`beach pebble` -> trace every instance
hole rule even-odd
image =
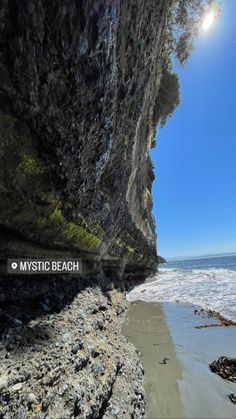
[[[88,352],[91,353],[89,354],[93,356],[95,352],[95,347],[91,345],[88,345],[87,350],[88,348]]]
[[[1,376],[0,379],[0,390],[4,389],[8,387],[8,377],[6,376]]]
[[[95,320],[93,323],[93,328],[96,330],[103,330],[103,322],[100,320]]]
[[[64,385],[63,386],[59,388],[58,393],[61,397],[66,391],[68,387],[66,384]]]
[[[46,397],[46,398],[42,400],[42,410],[45,411],[47,410],[52,402],[53,398],[52,396],[50,396]]]
[[[114,406],[112,410],[112,413],[116,416],[119,414],[120,410],[121,409],[117,406]]]
[[[28,417],[28,412],[24,409],[20,410],[20,411],[17,416],[17,419],[27,419]]]
[[[100,311],[104,311],[108,310],[108,305],[105,303],[101,303],[103,304],[100,304],[98,308]]]
[[[12,321],[15,326],[21,326],[23,324],[22,321],[16,318],[13,318]]]
[[[62,337],[62,342],[65,343],[67,342],[70,336],[70,334],[69,333],[65,333]]]
[[[100,374],[104,371],[104,367],[100,364],[93,364],[91,367],[91,371],[95,373],[96,374]]]
[[[36,400],[36,396],[32,393],[30,393],[27,397],[27,402],[31,404],[33,404]]]
[[[100,404],[105,403],[108,416],[112,418],[125,418],[126,406],[140,418],[139,414],[143,404],[139,397],[142,386],[142,375],[137,353],[133,347],[120,334],[120,321],[115,316],[116,306],[111,306],[106,300],[102,292],[91,289],[89,293],[85,290],[72,300],[68,306],[51,317],[46,313],[38,318],[32,320],[24,325],[24,329],[22,335],[16,327],[7,328],[6,337],[2,344],[2,361],[4,370],[0,376],[0,387],[4,388],[0,393],[0,418],[2,413],[4,418],[28,419],[31,415],[33,419],[54,418],[85,417],[89,415],[99,415]],[[9,359],[4,357],[8,350],[10,354]],[[118,375],[117,386],[112,387]],[[107,395],[111,394],[112,398],[107,401]],[[95,314],[90,313],[95,306]],[[85,319],[81,319],[84,312],[86,314]],[[110,319],[111,323],[106,322],[105,318]],[[50,306],[45,298],[44,303]]]
[[[13,391],[20,391],[22,389],[23,385],[22,383],[18,383],[14,385],[11,387],[12,392]]]
[[[83,346],[83,342],[81,340],[77,340],[73,343],[71,351],[74,355],[75,354],[77,353],[80,348],[81,350]]]

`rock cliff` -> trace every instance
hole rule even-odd
[[[0,6],[0,303],[0,418],[36,419],[103,418],[142,418],[144,414],[143,372],[137,351],[120,333],[120,322],[125,306],[123,291],[126,285],[155,272],[159,261],[164,262],[156,253],[155,223],[152,214],[152,195],[153,167],[149,152],[152,148],[158,109],[153,109],[157,101],[162,70],[162,51],[166,19],[170,0],[2,0]],[[63,258],[68,257],[82,258],[84,270],[80,276],[12,276],[6,273],[6,261],[8,257]]]
[[[161,55],[168,0],[131,0],[127,1],[99,0],[93,1],[57,0],[2,0],[0,7],[0,161],[0,245],[2,262],[8,256],[48,255],[51,248],[71,252],[84,259],[86,272],[111,274],[116,276],[145,275],[155,270],[157,265],[155,223],[151,213],[152,209],[151,185],[154,178],[152,163],[149,152],[154,134],[153,107],[159,88],[161,69]]]

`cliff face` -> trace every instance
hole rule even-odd
[[[141,278],[155,271],[157,264],[155,225],[151,212],[152,208],[151,188],[154,177],[149,151],[154,135],[156,109],[154,110],[161,77],[163,32],[170,0],[1,0],[0,7],[0,302],[0,418],[60,419],[65,418],[143,418],[145,405],[143,387],[143,371],[137,351],[120,333],[120,322],[125,306],[123,293],[119,292],[131,277]],[[83,271],[81,276],[16,276],[5,275],[7,257],[55,258],[62,259],[67,256],[81,258],[83,262]]]
[[[12,256],[50,255],[50,248],[83,257],[87,271],[92,273],[101,272],[118,276],[138,275],[153,272],[157,265],[155,225],[151,212],[152,208],[151,187],[154,176],[149,151],[153,135],[153,105],[158,92],[160,77],[162,37],[169,0],[132,0],[128,1],[110,0],[61,0],[2,0],[0,7],[0,190],[1,259]]]

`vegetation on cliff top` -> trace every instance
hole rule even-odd
[[[154,125],[158,123],[162,126],[165,124],[180,102],[180,87],[178,75],[174,72],[172,63],[173,59],[177,59],[180,64],[184,65],[189,57],[193,49],[195,39],[199,34],[203,18],[209,11],[213,10],[216,19],[220,13],[220,7],[219,2],[212,0],[172,0],[167,19],[166,31],[164,35],[165,39],[163,47],[163,53],[162,76],[160,88],[156,98],[153,113],[153,119]]]
[[[211,11],[214,13],[215,19],[219,17],[220,13],[220,2],[215,0],[172,0],[168,18],[168,22],[166,30],[166,48],[170,56],[173,54],[182,65],[185,64],[193,49],[195,40],[199,35],[204,16]]]

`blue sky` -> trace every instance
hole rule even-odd
[[[153,188],[154,207],[153,212],[157,222],[158,246],[158,253],[165,257],[200,255],[211,253],[236,252],[236,0],[224,0],[221,19],[212,26],[208,32],[204,33],[196,43],[195,49],[185,67],[177,66],[176,70],[179,74],[181,83],[181,104],[163,129],[160,129],[157,135],[157,148],[151,152],[154,161],[156,178]]]

